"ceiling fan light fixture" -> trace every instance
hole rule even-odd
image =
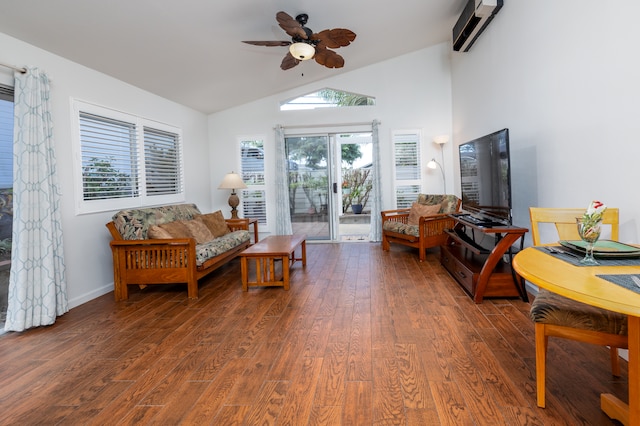
[[[291,37],[291,41],[244,41],[248,44],[262,46],[289,46],[289,51],[282,60],[280,66],[281,70],[288,70],[296,66],[301,62],[314,58],[317,63],[328,68],[342,68],[345,62],[343,57],[337,53],[333,49],[350,45],[355,40],[356,35],[353,31],[343,28],[326,29],[316,34],[312,30],[305,26],[308,18],[307,14],[299,14],[295,19],[282,10],[276,14],[276,20],[281,28]]]
[[[292,56],[297,59],[302,61],[312,59],[315,54],[315,48],[313,45],[303,42],[296,42],[289,45],[289,50]]]

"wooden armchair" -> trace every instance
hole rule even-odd
[[[390,243],[395,243],[417,248],[419,252],[419,261],[424,261],[426,257],[426,249],[446,244],[448,236],[443,230],[455,227],[455,221],[447,215],[460,211],[461,200],[454,195],[436,195],[420,194],[417,200],[411,208],[407,208],[383,211],[381,212],[382,220],[382,250],[390,251]],[[426,215],[416,215],[416,211],[425,206],[433,206],[436,212]],[[416,221],[410,220],[410,216],[417,219]]]

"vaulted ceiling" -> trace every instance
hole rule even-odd
[[[59,0],[0,0],[0,31],[23,41],[161,96],[205,113],[216,112],[335,75],[353,70],[446,41],[451,41],[451,30],[467,0],[326,0],[322,1],[296,0]],[[263,47],[244,44],[241,40],[291,40],[274,19],[277,11],[284,11],[294,17],[301,12],[309,15],[307,26],[316,32],[332,28],[348,28],[358,35],[351,45],[336,50],[345,60],[345,67],[338,69],[330,69],[306,60],[291,70],[281,71],[280,64],[287,51],[287,47]],[[10,58],[4,58],[0,48],[0,60],[22,66],[39,64],[17,64]]]

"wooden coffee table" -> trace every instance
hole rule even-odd
[[[293,235],[270,236],[262,240],[240,253],[241,261],[241,270],[243,291],[248,291],[248,287],[265,286],[279,286],[284,287],[284,290],[289,290],[289,267],[297,261],[301,261],[303,266],[306,266],[306,235],[302,234],[295,234]],[[256,268],[255,277],[255,281],[249,281],[248,258],[255,259]],[[276,275],[275,261],[282,260],[282,268],[280,280]],[[296,257],[296,248],[301,247],[301,257]]]

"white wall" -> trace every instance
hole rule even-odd
[[[452,53],[453,123],[454,146],[504,127],[510,128],[514,209],[514,224],[529,227],[528,206],[585,208],[594,198],[621,209],[621,241],[640,243],[640,201],[638,197],[640,178],[640,120],[637,115],[640,96],[639,61],[634,42],[637,38],[635,21],[640,11],[640,3],[634,0],[623,0],[610,4],[588,0],[508,1],[468,53]]]
[[[312,83],[290,92],[283,93],[211,115],[209,119],[209,131],[211,146],[212,181],[216,186],[231,169],[238,170],[237,145],[238,137],[254,135],[263,137],[265,142],[265,155],[274,157],[274,125],[279,124],[285,126],[312,126],[348,123],[371,122],[374,118],[381,121],[379,132],[381,146],[383,194],[383,209],[395,208],[393,188],[391,131],[395,130],[416,129],[421,131],[425,161],[436,155],[440,158],[439,147],[432,142],[434,136],[451,133],[451,94],[449,44],[441,44],[316,83]],[[279,111],[279,102],[327,87],[375,97],[376,106],[335,108],[307,111]],[[424,192],[442,193],[442,178],[439,170],[431,171],[424,167]],[[450,193],[453,170],[451,144],[445,145],[447,182]],[[228,217],[229,206],[225,207],[228,196],[228,191],[214,191],[214,204],[221,207]],[[310,61],[288,71],[292,78],[300,78],[305,66],[320,66]],[[266,173],[272,172],[273,165],[268,162]],[[276,211],[272,209],[267,212],[272,218]]]
[[[0,62],[23,66],[34,66],[46,71],[51,80],[51,102],[55,144],[62,195],[61,199],[66,272],[70,306],[73,307],[113,290],[113,278],[111,254],[109,246],[110,236],[105,226],[114,212],[80,215],[75,214],[75,202],[71,137],[70,99],[75,98],[174,125],[182,128],[184,143],[186,200],[195,203],[204,210],[211,207],[210,181],[201,177],[209,175],[207,126],[206,115],[164,99],[0,33]],[[0,66],[0,82],[12,84],[12,73]]]

